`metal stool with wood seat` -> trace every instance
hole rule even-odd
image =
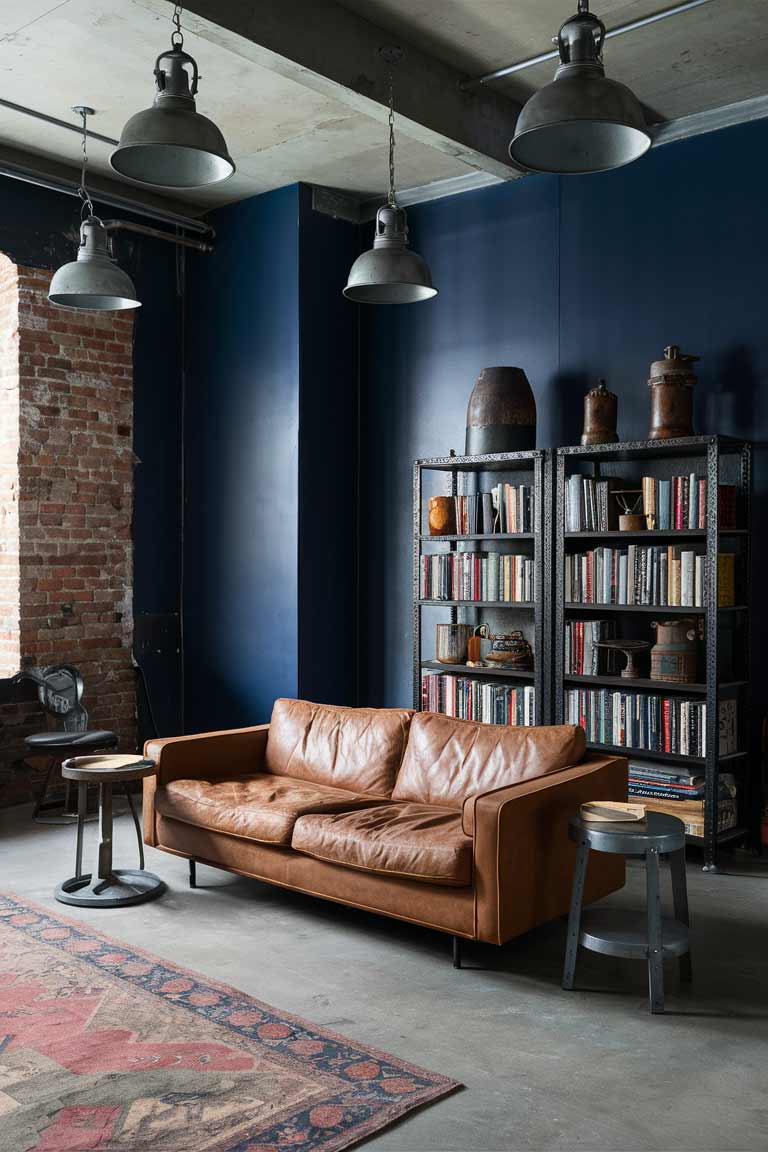
[[[63,729],[32,734],[25,741],[27,756],[48,756],[48,765],[43,785],[37,798],[32,815],[33,820],[44,823],[70,823],[78,819],[78,813],[70,808],[70,780],[62,780],[64,787],[63,803],[56,799],[48,799],[48,792],[54,778],[60,774],[61,765],[66,758],[81,754],[111,750],[117,746],[118,740],[114,733],[106,730],[88,730],[88,714],[81,702],[84,691],[84,683],[77,669],[69,664],[23,669],[13,678],[17,682],[27,678],[37,685],[39,702],[46,712],[63,720]]]

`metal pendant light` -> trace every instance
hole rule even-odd
[[[389,190],[387,203],[377,211],[373,248],[362,254],[352,265],[343,295],[354,302],[397,304],[417,302],[435,297],[437,290],[433,286],[429,267],[421,257],[408,249],[408,234],[406,212],[396,204],[394,154],[395,147],[393,80],[390,72],[389,91]],[[396,63],[402,56],[401,50],[386,49],[381,53],[390,64]]]
[[[528,170],[566,174],[598,172],[620,167],[641,157],[651,145],[651,138],[640,103],[627,86],[605,77],[602,56],[605,27],[589,10],[588,0],[579,0],[578,12],[564,23],[554,43],[558,45],[561,61],[553,81],[533,95],[522,109],[509,150],[512,160]]]
[[[136,114],[125,125],[118,146],[110,157],[110,165],[121,175],[146,185],[169,188],[193,188],[211,185],[225,180],[234,173],[235,167],[222,134],[214,123],[196,111],[195,98],[198,88],[198,71],[196,61],[183,50],[183,36],[180,25],[182,5],[174,6],[174,30],[171,37],[171,49],[157,57],[154,72],[157,90],[152,107]],[[185,65],[192,65],[191,86],[190,77]]]
[[[79,194],[82,201],[80,239],[76,260],[63,265],[54,273],[49,286],[48,298],[54,305],[81,310],[122,310],[140,307],[132,280],[110,256],[108,235],[100,219],[95,216],[92,203],[86,188],[87,144],[87,117],[94,109],[78,105],[72,109],[81,115],[83,128],[83,154]]]

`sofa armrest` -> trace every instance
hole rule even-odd
[[[472,797],[465,802],[462,817],[465,833],[474,837],[474,879],[476,894],[476,937],[498,944],[568,912],[576,847],[568,835],[568,820],[586,800],[627,800],[627,760],[622,757],[595,757],[563,770],[515,785]],[[585,904],[623,886],[625,873],[624,857],[591,853],[584,895]]]
[[[147,844],[155,845],[154,795],[156,788],[178,779],[203,778],[213,779],[241,774],[252,774],[262,771],[269,724],[246,728],[150,740],[145,743],[144,755],[157,763],[158,771],[156,776],[144,778],[143,799],[144,839]]]

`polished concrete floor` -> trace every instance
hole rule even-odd
[[[566,924],[555,922],[501,949],[471,945],[466,951],[471,970],[452,970],[447,937],[287,892],[204,867],[198,869],[199,890],[188,889],[186,862],[149,849],[147,866],[167,880],[170,889],[162,900],[134,908],[92,911],[56,906],[51,894],[56,881],[72,873],[74,829],[31,825],[27,808],[0,812],[0,887],[86,921],[97,929],[233,985],[287,1011],[460,1080],[466,1087],[365,1144],[378,1152],[509,1152],[548,1149],[623,1152],[646,1150],[743,1150],[768,1148],[768,871],[749,857],[729,861],[726,874],[704,875],[692,860],[689,867],[694,977],[692,988],[679,987],[673,969],[668,972],[667,1015],[648,1016],[643,965],[582,953],[577,971],[578,992],[566,993],[558,987]],[[117,847],[124,866],[135,867],[132,823],[126,816],[116,822]],[[610,899],[616,906],[642,901],[644,872],[632,866],[625,891]]]

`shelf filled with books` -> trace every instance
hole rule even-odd
[[[725,437],[690,438],[560,448],[555,455],[553,710],[555,722],[573,722],[584,727],[590,748],[621,753],[630,759],[630,791],[650,807],[672,812],[684,820],[688,836],[703,847],[705,868],[715,867],[719,845],[757,831],[755,768],[750,754],[749,671],[749,617],[751,452],[748,444]]]
[[[545,455],[541,450],[470,457],[453,456],[415,461],[413,479],[413,563],[414,707],[487,723],[529,725],[545,722],[545,612],[543,576],[547,544],[542,523],[549,493],[545,491]],[[448,648],[441,639],[447,625],[455,626],[448,634]]]

